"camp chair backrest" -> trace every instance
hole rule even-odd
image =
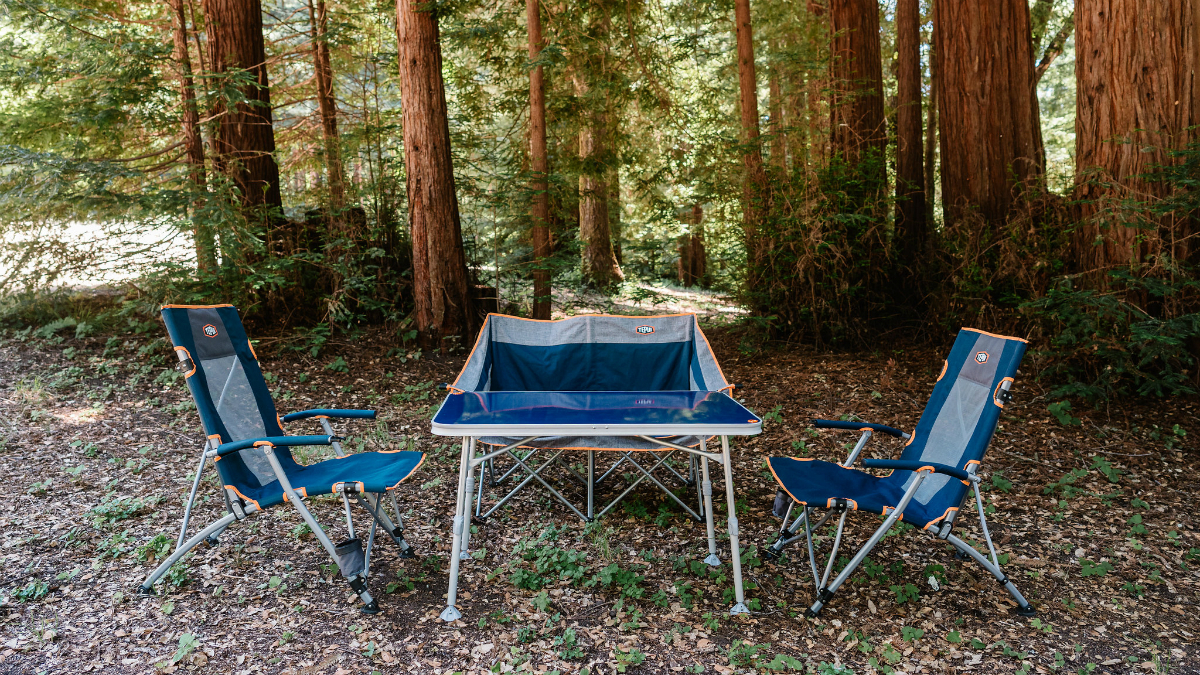
[[[556,321],[538,321],[490,313],[481,330],[470,357],[453,386],[460,391],[714,391],[729,387],[694,314],[641,317],[583,315]]]
[[[994,434],[1002,407],[1001,384],[1013,380],[1026,348],[1026,341],[1018,338],[999,336],[964,327],[959,333],[912,437],[901,455],[901,459],[944,464],[964,469],[971,463],[981,461]],[[967,489],[960,480],[941,474],[928,477],[913,498],[927,506],[935,498],[957,507]],[[910,476],[905,486],[915,478]]]
[[[246,335],[237,311],[232,305],[200,306],[166,305],[161,312],[175,350],[184,350],[194,366],[185,376],[207,436],[218,436],[221,443],[260,437],[284,435],[258,362]],[[248,451],[226,456],[216,464],[226,484],[238,486],[245,484],[260,487],[276,480],[267,458],[258,452]],[[285,468],[296,465],[287,448],[277,448],[276,453]]]

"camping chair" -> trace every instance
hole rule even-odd
[[[377,524],[400,546],[402,557],[413,557],[412,549],[402,536],[403,526],[394,490],[418,469],[425,456],[413,451],[384,451],[347,455],[329,423],[331,419],[375,419],[375,411],[318,409],[292,413],[279,419],[259,366],[236,309],[231,305],[199,306],[166,305],[161,312],[207,435],[185,509],[176,548],[139,587],[141,594],[153,594],[152,585],[201,540],[215,546],[218,536],[233,522],[286,501],[291,503],[336,564],[363,603],[362,612],[377,613],[380,607],[365,587]],[[185,541],[189,520],[203,471],[211,457],[220,477],[228,513]],[[345,509],[348,539],[335,545],[302,502],[304,498],[324,494],[339,494]],[[297,463],[290,452],[291,446],[331,446],[338,457],[306,466]],[[351,499],[366,508],[373,520],[365,551],[351,520]],[[325,435],[285,436],[282,423],[312,418],[318,419]],[[383,501],[386,493],[396,518],[388,517]]]
[[[1011,399],[1010,389],[1027,341],[965,328],[958,335],[924,411],[912,435],[885,425],[814,419],[815,427],[861,431],[859,440],[842,465],[803,458],[772,457],[769,466],[781,488],[776,497],[775,514],[784,518],[778,539],[765,551],[768,558],[778,560],[784,547],[805,537],[818,598],[805,614],[814,618],[898,519],[902,518],[950,544],[990,572],[1017,602],[1016,614],[1032,617],[1036,612],[1002,571],[987,527],[977,471],[995,430],[1002,407]],[[849,511],[880,512],[886,519],[834,580],[828,583]],[[899,460],[864,459],[861,464],[867,468],[893,469],[887,476],[879,477],[851,468],[874,431],[908,440]],[[951,533],[969,489],[973,488],[981,526],[990,554],[990,559]],[[837,530],[823,575],[819,573],[811,535],[833,517],[838,516]],[[788,521],[797,505],[803,510],[789,526]],[[815,509],[826,511],[814,524]]]

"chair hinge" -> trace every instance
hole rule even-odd
[[[1006,404],[1010,402],[1013,398],[1013,393],[1010,391],[1005,389],[1001,389],[998,394],[997,397],[1002,403]]]
[[[849,503],[846,499],[842,498],[834,498],[832,501],[832,510],[839,512],[846,511],[849,507]]]
[[[175,364],[175,369],[179,372],[185,374],[190,372],[195,369],[195,363],[191,357],[187,357]]]

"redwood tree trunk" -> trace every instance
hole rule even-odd
[[[739,81],[739,104],[745,150],[743,157],[745,172],[743,192],[744,210],[743,227],[747,257],[747,290],[752,294],[761,291],[761,279],[766,261],[766,249],[761,232],[765,212],[767,184],[760,145],[756,72],[755,68],[751,11],[749,0],[735,0],[735,24]],[[759,312],[766,307],[754,307]]]
[[[1184,258],[1188,257],[1179,240],[1184,224],[1163,220],[1157,231],[1125,227],[1130,215],[1119,206],[1123,199],[1147,200],[1167,195],[1171,186],[1143,181],[1139,176],[1174,161],[1168,153],[1184,148],[1191,138],[1187,128],[1198,123],[1196,70],[1200,65],[1196,50],[1196,0],[1161,2],[1154,0],[1076,0],[1076,50],[1077,106],[1076,137],[1077,197],[1085,201],[1081,208],[1086,225],[1077,232],[1073,241],[1077,270],[1090,271],[1122,265],[1158,252]]]
[[[832,67],[831,134],[832,151],[851,166],[860,166],[863,160],[873,157],[872,171],[880,178],[884,170],[883,156],[887,141],[887,131],[883,103],[878,0],[830,0],[828,9],[832,39],[831,49]]]
[[[783,107],[783,98],[778,72],[772,71],[768,82],[769,104],[770,163],[782,178],[787,173],[787,143],[784,134]]]
[[[935,55],[939,89],[938,97],[944,219],[947,226],[960,222],[971,212],[994,226],[1005,221],[1022,189],[1040,181],[1040,149],[1033,81],[1033,63],[1028,0],[962,0],[935,3]]]
[[[605,138],[607,131],[608,118],[603,104],[585,103],[583,116],[579,132],[579,157],[583,167],[579,179],[579,213],[580,237],[582,244],[582,270],[584,282],[593,287],[603,288],[623,280],[623,274],[617,262],[612,243],[608,211],[608,188],[605,178],[606,170],[602,164],[606,149]],[[577,74],[575,82],[577,96],[585,97],[589,90],[587,85]]]
[[[397,0],[396,7],[404,150],[413,257],[413,281],[417,326],[422,342],[430,346],[440,344],[440,338],[456,334],[470,339],[479,322],[471,302],[452,163],[437,17],[427,3],[410,0]]]
[[[546,266],[550,253],[548,176],[548,156],[546,132],[546,116],[543,66],[537,65],[530,72],[530,151],[532,178],[530,186],[531,193],[531,240],[534,257],[534,270],[532,275],[534,284],[533,318],[543,320],[551,319],[551,275]],[[544,46],[541,25],[539,0],[526,0],[530,62],[539,60]]]
[[[262,12],[259,0],[204,0],[210,67],[214,74],[225,74],[235,70],[245,70],[254,81],[240,90],[246,100],[228,111],[221,97],[215,100],[216,131],[213,140],[214,154],[218,169],[229,173],[240,192],[242,204],[251,209],[262,207],[273,211],[272,219],[281,216],[282,206],[278,168],[274,156],[275,148],[272,113],[262,26]]]
[[[898,84],[897,97],[896,234],[900,249],[907,263],[912,263],[923,249],[926,235],[926,204],[924,172],[922,109],[922,73],[920,55],[921,40],[919,0],[897,0],[896,13],[896,35],[898,58],[897,80]]]
[[[926,124],[925,137],[925,149],[924,158],[925,164],[924,185],[926,192],[926,212],[925,216],[927,225],[935,220],[934,210],[936,199],[936,175],[937,159],[939,79],[936,64],[935,46],[936,42],[936,36],[931,34],[930,57],[930,94]],[[930,0],[933,5],[938,0]],[[932,33],[936,34],[936,24]]]
[[[679,254],[678,271],[678,276],[680,284],[686,287],[695,286],[704,286],[706,273],[706,254],[704,242],[703,221],[703,208],[698,204],[693,206],[685,220],[689,226],[688,232],[680,237],[678,249]]]
[[[173,58],[179,71],[182,118],[181,122],[189,171],[189,177],[194,186],[202,191],[206,183],[204,150],[199,124],[199,116],[194,90],[194,83],[187,38],[187,22],[185,16],[183,0],[171,0],[171,10],[173,26]],[[210,224],[193,221],[193,234],[198,272],[207,272],[215,270],[216,264],[214,235]]]
[[[333,91],[333,79],[329,48],[327,40],[327,8],[324,0],[309,1],[309,8],[317,100],[320,114],[329,192],[329,210],[337,223],[349,222],[341,214],[345,206],[345,183],[340,151],[340,144],[337,123],[337,112],[336,101]]]

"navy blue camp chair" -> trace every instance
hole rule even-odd
[[[987,526],[979,490],[977,470],[994,433],[1003,405],[1012,398],[1009,390],[1025,350],[1026,341],[965,328],[958,335],[924,411],[912,435],[884,425],[814,419],[814,427],[862,431],[858,441],[843,465],[803,458],[772,457],[769,466],[780,485],[774,512],[784,519],[778,539],[766,550],[767,558],[779,560],[784,547],[806,537],[809,561],[818,596],[805,615],[815,616],[887,532],[900,519],[946,541],[989,571],[1017,602],[1016,613],[1030,617],[1036,612],[1002,571]],[[849,511],[876,512],[886,519],[832,582],[828,583]],[[908,440],[899,460],[863,459],[865,468],[892,469],[882,478],[851,468],[871,436],[877,432]],[[991,556],[987,558],[951,532],[970,489],[974,490],[981,528]],[[811,534],[837,515],[837,530],[823,575],[819,571]],[[802,512],[788,525],[795,507]],[[816,509],[826,512],[814,522]]]
[[[372,546],[378,525],[399,545],[402,557],[413,557],[412,549],[404,539],[395,489],[418,469],[424,458],[423,452],[403,451],[346,454],[331,426],[330,419],[375,419],[375,411],[318,409],[292,413],[280,419],[236,309],[231,305],[199,306],[166,305],[162,315],[199,414],[207,439],[199,460],[174,553],[161,563],[138,589],[144,594],[152,593],[152,585],[201,540],[215,546],[218,537],[230,523],[286,501],[291,503],[336,563],[369,614],[380,610],[366,588]],[[228,514],[186,540],[188,525],[200,480],[209,459],[213,460],[221,481]],[[335,546],[303,503],[303,498],[339,493],[345,508],[348,538]],[[304,445],[331,446],[338,457],[306,466],[296,463],[289,448]],[[350,499],[365,507],[373,519],[365,551],[354,531]],[[285,435],[282,423],[315,418],[322,424],[323,435]],[[396,520],[387,516],[383,495],[388,495]]]

